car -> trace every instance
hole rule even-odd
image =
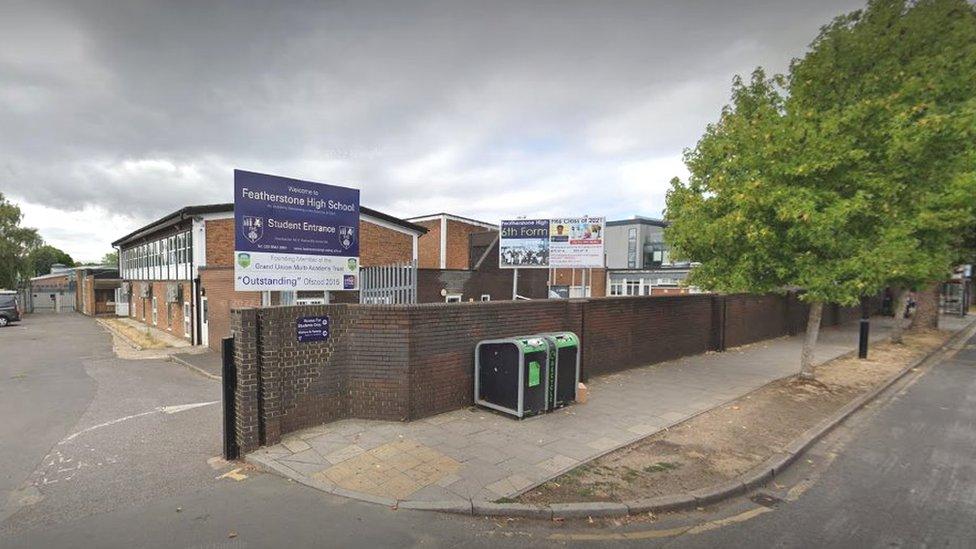
[[[15,293],[0,293],[0,327],[4,327],[10,324],[21,320],[21,314],[19,302]]]

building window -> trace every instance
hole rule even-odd
[[[482,294],[480,297],[480,301],[485,302],[492,300],[490,294]]]
[[[628,253],[627,266],[632,269],[637,267],[637,228],[630,228],[628,232]]]
[[[626,295],[631,296],[641,295],[641,281],[637,280],[626,280]]]
[[[610,287],[610,296],[618,296],[623,295],[623,283],[619,281],[612,281]]]
[[[462,295],[460,294],[448,294],[445,299],[447,303],[460,303],[462,299]]]
[[[152,299],[152,313],[151,311],[152,322],[153,326],[158,324],[158,298],[154,296]]]

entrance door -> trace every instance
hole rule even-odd
[[[201,310],[200,314],[201,318],[200,324],[201,328],[201,344],[205,346],[209,346],[209,331],[208,327],[209,313],[208,299],[205,296],[201,298]]]

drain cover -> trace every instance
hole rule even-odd
[[[778,504],[783,501],[782,499],[765,492],[759,492],[750,497],[750,500],[757,504],[770,508],[774,508]]]

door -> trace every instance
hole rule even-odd
[[[205,346],[209,346],[209,330],[208,328],[209,312],[208,300],[205,296],[201,298],[201,310],[200,314],[201,318],[200,324],[201,328],[201,344]]]

